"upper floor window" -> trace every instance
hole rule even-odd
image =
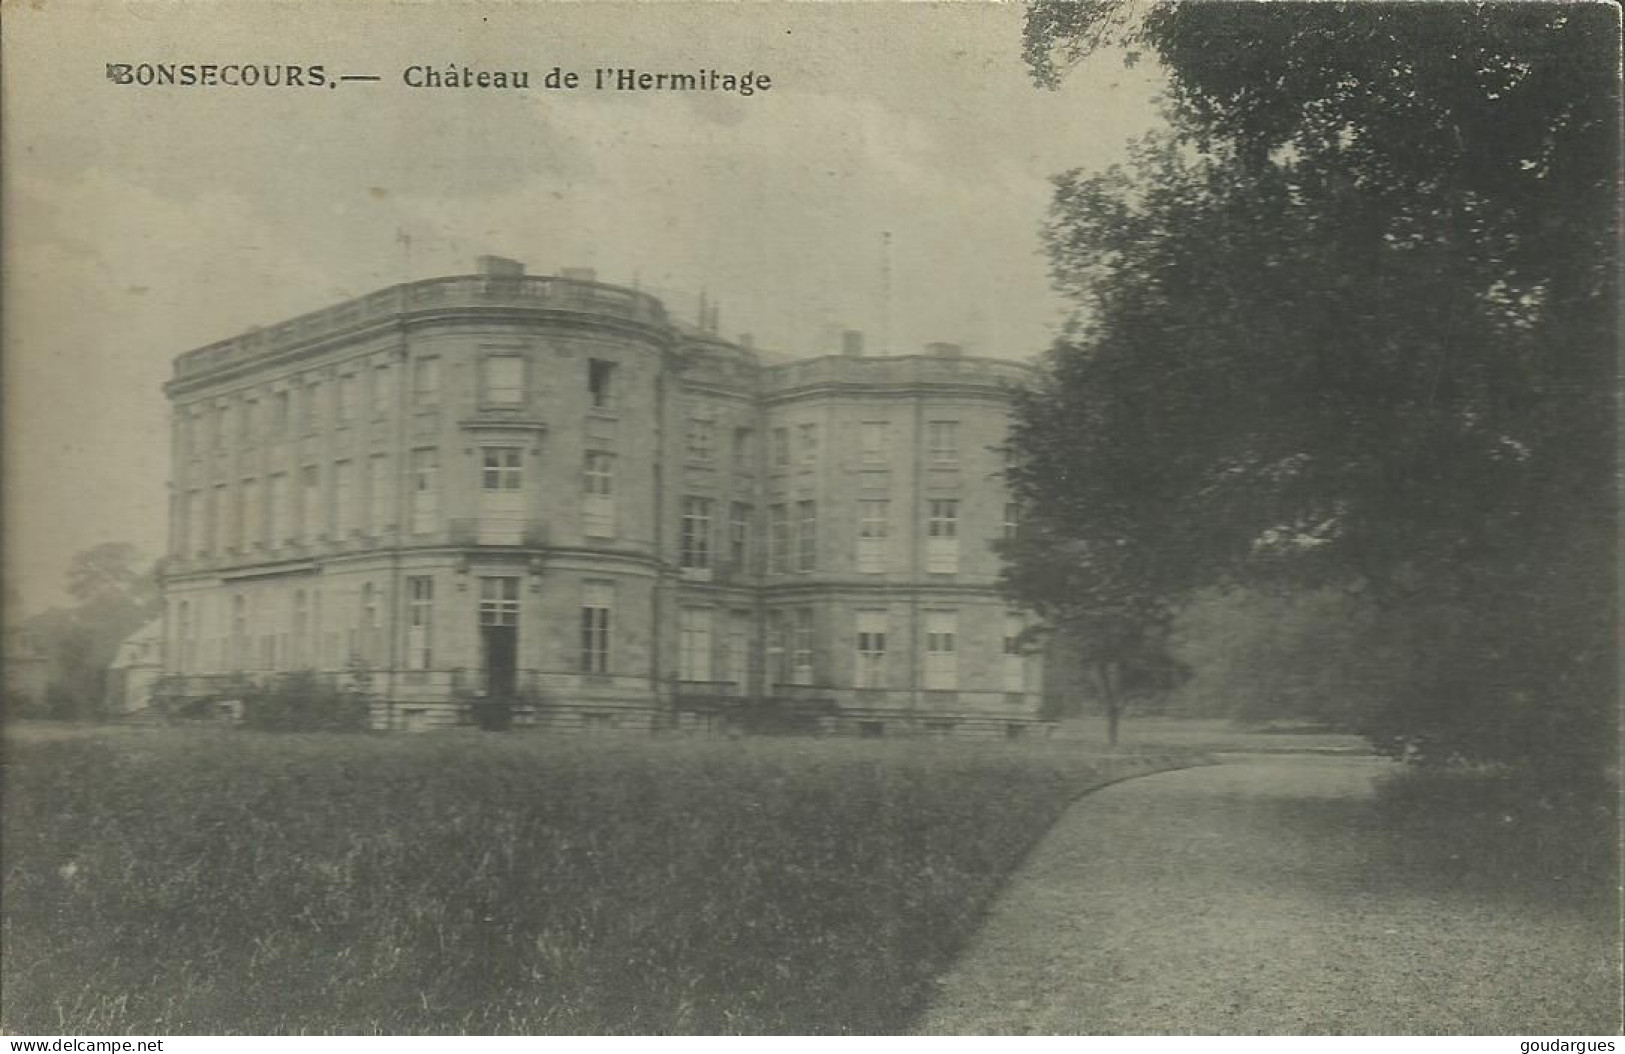
[[[373,418],[382,418],[388,415],[392,409],[395,399],[395,372],[388,363],[377,364],[371,371],[369,391],[370,408]]]
[[[589,536],[612,537],[615,529],[614,482],[614,455],[600,451],[589,451],[585,454],[582,482],[583,492],[581,511],[583,532]]]
[[[791,545],[791,532],[788,508],[783,504],[776,504],[769,507],[770,526],[769,543],[770,548],[769,561],[772,570],[776,572],[786,572],[790,571]]]
[[[710,419],[697,417],[690,419],[687,437],[687,454],[690,459],[708,461],[713,458],[715,445],[715,422]]]
[[[359,413],[360,395],[359,379],[354,372],[342,374],[339,378],[337,388],[337,409],[336,413],[337,423],[342,426],[354,423]]]
[[[773,465],[776,470],[787,470],[791,464],[790,434],[788,428],[773,428],[772,435],[772,455]]]
[[[247,399],[242,403],[240,423],[240,440],[244,445],[251,444],[259,438],[260,425],[259,414],[260,408],[259,399]]]
[[[413,364],[412,393],[414,406],[431,406],[438,403],[440,395],[440,359],[435,356],[424,356],[415,360]]]
[[[729,559],[736,568],[743,570],[748,560],[749,552],[749,529],[753,511],[750,504],[735,502],[730,505],[729,538]]]
[[[957,573],[959,560],[958,532],[958,501],[951,499],[932,499],[929,503],[929,516],[927,527],[926,571],[930,573]]]
[[[227,425],[228,409],[224,404],[216,407],[211,428],[211,444],[216,451],[220,451],[226,449],[228,424]]]
[[[482,468],[482,489],[488,491],[517,491],[521,489],[522,473],[521,450],[516,447],[488,447],[483,449]]]
[[[611,361],[593,358],[588,360],[588,394],[591,406],[597,409],[608,409],[613,407],[615,399],[614,382],[616,364]]]
[[[610,495],[613,491],[614,455],[608,452],[596,451],[588,451],[585,455],[583,475],[583,492],[590,495]]]
[[[887,460],[887,443],[889,428],[889,423],[885,421],[863,421],[860,426],[861,459],[864,464],[884,464]]]
[[[732,460],[735,473],[748,473],[754,471],[754,434],[751,428],[735,428],[733,432]]]
[[[487,406],[510,407],[521,406],[526,402],[525,381],[525,358],[515,354],[491,354],[481,358],[481,403]]]
[[[930,421],[927,427],[927,443],[931,461],[938,464],[949,464],[958,462],[958,421]]]
[[[858,571],[866,573],[878,573],[886,570],[889,527],[889,500],[861,500],[859,504],[859,542],[857,554]]]
[[[712,500],[707,498],[687,497],[683,498],[680,543],[680,567],[687,569],[708,569],[711,565],[710,553]]]
[[[800,458],[800,463],[803,468],[810,468],[816,465],[818,457],[818,427],[816,423],[803,423],[797,426],[797,440]]]
[[[313,379],[305,384],[302,390],[301,424],[303,432],[310,433],[319,431],[322,426],[322,407],[323,385],[319,379]]]
[[[290,391],[282,390],[274,393],[272,400],[272,405],[270,427],[271,433],[275,436],[283,436],[288,433],[290,426]]]
[[[798,501],[799,526],[797,566],[799,571],[804,572],[815,570],[817,562],[817,533],[816,502],[812,501]]]

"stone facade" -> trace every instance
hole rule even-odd
[[[459,722],[479,696],[513,698],[520,722],[546,725],[803,727],[871,734],[904,731],[1019,733],[1037,720],[1039,661],[1011,647],[1022,621],[998,595],[992,541],[1006,531],[1011,509],[1000,478],[1010,387],[1026,374],[1020,364],[964,357],[945,344],[917,356],[863,357],[853,334],[843,355],[780,363],[705,330],[674,324],[657,298],[567,271],[568,277],[526,276],[514,262],[485,258],[479,274],[405,284],[181,355],[167,389],[174,413],[171,537],[165,575],[167,672],[190,692],[207,693],[231,678],[307,669],[359,680],[372,695],[379,727],[416,728]]]

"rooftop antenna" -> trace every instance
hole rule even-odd
[[[892,236],[890,230],[881,232],[881,302],[880,351],[883,356],[892,354],[891,337],[891,248]]]

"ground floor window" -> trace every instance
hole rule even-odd
[[[933,690],[956,690],[958,686],[956,641],[957,633],[957,613],[950,611],[930,611],[925,613],[925,649],[924,689]]]
[[[711,656],[712,612],[709,608],[685,607],[680,610],[679,633],[679,680],[701,682],[711,680]]]
[[[582,673],[603,674],[609,671],[610,622],[613,594],[613,584],[601,582],[584,583],[581,613],[581,650],[580,661]]]

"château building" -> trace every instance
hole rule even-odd
[[[597,282],[589,271],[532,277],[515,261],[484,256],[477,274],[406,283],[179,355],[166,391],[173,408],[172,528],[165,568],[165,673],[187,693],[208,694],[227,678],[312,669],[338,678],[363,672],[377,727],[410,729],[460,722],[479,696],[514,700],[521,723],[642,728],[787,718],[858,735],[918,731],[1016,735],[1039,719],[1040,669],[1018,644],[1024,620],[998,593],[994,541],[1014,529],[1015,512],[1001,480],[1010,388],[1027,374],[1020,363],[964,357],[955,345],[929,345],[921,355],[865,357],[860,334],[846,333],[841,354],[789,361],[716,336],[714,314],[682,326],[652,294]]]

